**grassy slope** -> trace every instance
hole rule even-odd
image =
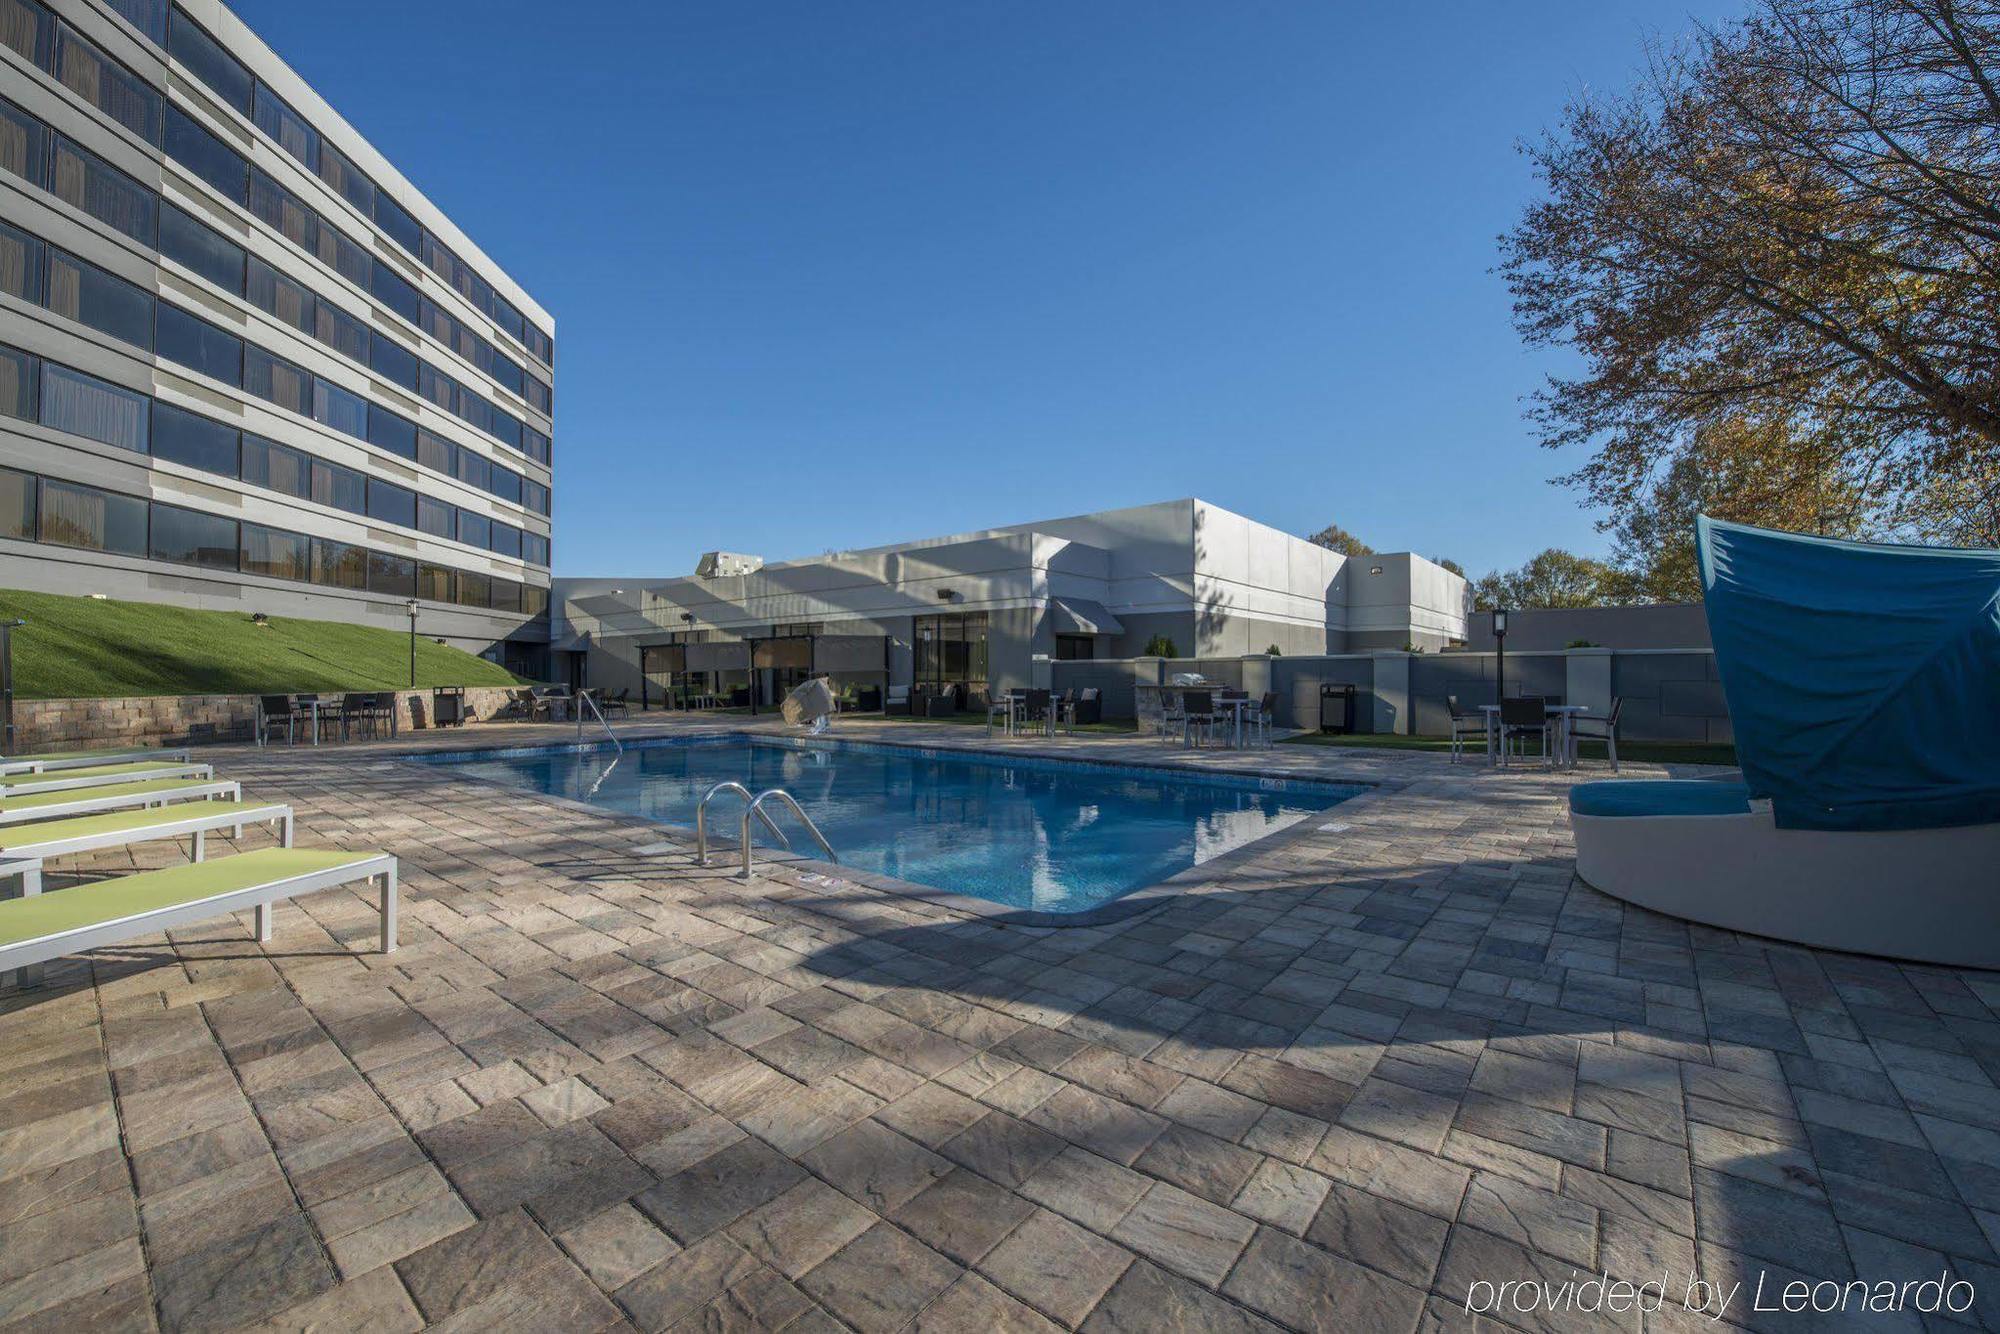
[[[195,611],[173,606],[0,590],[0,619],[23,618],[28,624],[13,631],[12,649],[17,699],[387,689],[409,686],[409,637],[397,631],[291,618],[275,618],[267,628],[255,625],[247,613]],[[496,664],[422,637],[418,639],[417,682],[420,686],[511,685],[517,679]]]

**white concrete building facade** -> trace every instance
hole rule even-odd
[[[967,706],[989,691],[1032,684],[1035,658],[1123,658],[1170,644],[1170,656],[1233,657],[1275,649],[1286,655],[1446,646],[1464,640],[1468,605],[1464,579],[1410,552],[1350,558],[1195,498],[777,563],[717,576],[556,580],[552,616],[558,675],[655,701],[693,688],[703,696],[768,705],[805,674],[822,671],[849,685],[927,686],[951,690]],[[742,556],[709,568],[744,569]]]
[[[554,320],[218,0],[0,0],[0,585],[403,627],[416,597],[422,631],[533,671],[544,663],[550,555]]]

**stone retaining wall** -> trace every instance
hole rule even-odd
[[[14,708],[15,752],[26,753],[102,745],[177,746],[254,741],[258,700],[256,695],[195,695],[17,701]],[[431,690],[397,691],[398,729],[421,729],[431,726]],[[465,690],[466,711],[472,721],[491,720],[518,692],[510,688],[482,687]]]

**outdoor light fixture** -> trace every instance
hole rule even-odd
[[[1372,576],[1381,576],[1384,572],[1383,567],[1379,565],[1371,566],[1369,572]]]
[[[941,588],[936,590],[936,595],[941,602],[951,602],[957,599],[958,595],[955,590],[948,588]]]
[[[1496,701],[1504,701],[1504,641],[1508,628],[1509,610],[1501,606],[1492,612],[1493,631],[1496,641]]]
[[[692,623],[694,619],[693,613],[683,611],[679,615],[679,619],[685,623]]]
[[[412,690],[416,688],[417,624],[419,602],[414,596],[405,601],[409,622],[409,685]]]

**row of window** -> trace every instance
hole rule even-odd
[[[154,43],[196,75],[212,92],[252,121],[272,141],[337,192],[412,255],[430,268],[546,366],[554,364],[552,340],[396,203],[362,171],[180,9],[161,0],[112,0],[113,7]],[[35,0],[0,0],[0,8],[41,9]],[[155,126],[159,115],[159,95],[148,88],[153,100]],[[154,143],[160,142],[157,128],[149,135],[126,123]],[[100,108],[124,122],[118,113],[98,102]]]
[[[139,242],[169,256],[222,287],[253,298],[282,282],[298,293],[298,307],[331,308],[301,285],[285,279],[151,190],[10,103],[0,99],[0,168],[14,173]],[[168,107],[168,154],[247,207],[275,230],[372,293],[376,299],[414,325],[437,329],[441,312],[389,266],[366,255],[269,178],[175,108]],[[546,466],[553,452],[549,436],[441,372],[431,373],[448,391],[447,410],[509,447]],[[329,322],[345,321],[351,336],[346,343],[323,339],[368,366],[374,350],[360,321],[335,307]],[[517,390],[532,384],[542,393],[534,401],[552,403],[552,395],[517,364],[492,353],[487,368],[504,383],[511,379]],[[386,359],[382,373],[418,390],[414,353]],[[263,286],[251,289],[253,266],[264,271]],[[304,331],[320,336],[309,320]],[[0,0],[1,7],[20,0]]]
[[[264,489],[548,567],[548,537],[466,510],[258,436],[57,363],[0,344],[0,416],[11,416],[108,445],[241,480]]]
[[[0,291],[44,306],[61,315],[410,459],[508,501],[546,515],[549,511],[550,489],[473,451],[459,448],[403,417],[283,360],[123,279],[16,228],[0,222]],[[406,358],[415,388],[416,358],[324,301],[314,304],[311,295],[252,258],[248,288],[253,302],[342,351],[379,364],[392,354]]]
[[[414,597],[480,609],[537,616],[547,609],[547,588],[446,567],[384,552],[9,469],[0,469],[0,537],[17,539],[407,598]]]

